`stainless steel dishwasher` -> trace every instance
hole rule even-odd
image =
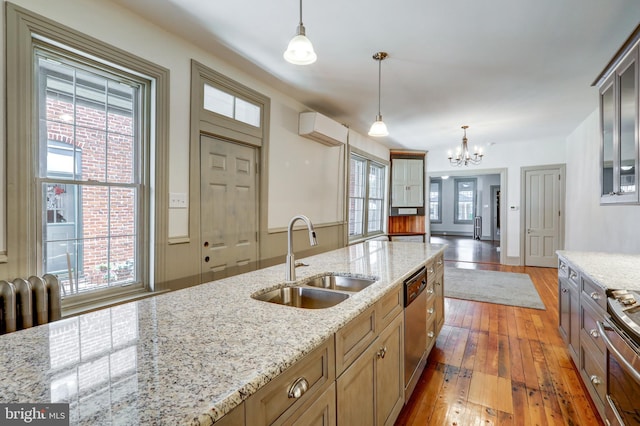
[[[426,267],[422,267],[408,278],[404,281],[405,331],[404,341],[405,361],[405,403],[409,399],[426,364],[426,342],[427,294],[425,291],[427,284]]]

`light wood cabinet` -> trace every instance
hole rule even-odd
[[[243,402],[215,423],[216,426],[245,426],[245,406],[244,402]]]
[[[392,425],[404,404],[403,357],[404,316],[399,313],[394,319],[362,354],[336,381],[337,395],[337,425],[371,426],[376,425]]]
[[[601,141],[600,156],[601,204],[627,203],[636,204],[640,202],[639,173],[640,160],[639,123],[640,119],[639,98],[639,84],[640,27],[638,27],[599,76],[596,81],[599,91],[600,123],[600,137]]]
[[[299,409],[308,402],[316,399],[329,387],[333,385],[335,378],[335,350],[334,339],[332,337],[259,390],[246,400],[246,424],[253,426],[280,425],[302,414]]]

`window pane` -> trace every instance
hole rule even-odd
[[[454,222],[461,223],[471,223],[475,215],[475,201],[476,184],[474,179],[460,179],[455,181],[455,185],[456,190],[455,197],[455,218]]]
[[[235,119],[258,128],[260,125],[260,107],[236,97],[235,115]]]
[[[384,168],[372,163],[370,167],[369,182],[369,197],[372,198],[380,199],[384,198]]]
[[[128,183],[135,183],[136,179],[134,174],[135,160],[135,143],[133,137],[119,134],[109,134],[107,144],[107,154],[106,158],[107,178],[107,182]],[[88,170],[89,165],[85,166]]]
[[[204,87],[204,109],[232,118],[234,117],[234,96],[220,90],[209,85],[205,84]]]
[[[368,214],[368,231],[369,233],[382,231],[382,200],[370,200],[368,204],[369,205]]]
[[[364,200],[356,198],[350,198],[349,211],[349,236],[363,235],[364,209]]]
[[[437,182],[431,182],[430,186],[429,203],[430,221],[440,221],[440,202],[441,184],[438,180]]]
[[[364,197],[365,193],[365,187],[364,178],[365,174],[366,162],[360,159],[355,158],[351,157],[351,172],[349,186],[349,193],[351,197]]]

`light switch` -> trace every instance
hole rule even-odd
[[[188,204],[187,199],[187,194],[185,193],[170,193],[169,206],[169,208],[176,209],[186,209]]]

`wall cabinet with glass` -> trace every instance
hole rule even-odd
[[[601,180],[601,204],[625,203],[636,204],[640,202],[639,191],[639,79],[638,61],[640,48],[638,44],[640,32],[637,28],[596,81],[599,89],[601,146],[600,176]]]
[[[420,153],[391,152],[391,215],[424,215],[424,196],[425,192],[424,188],[425,174],[424,170],[425,158],[425,153]]]

